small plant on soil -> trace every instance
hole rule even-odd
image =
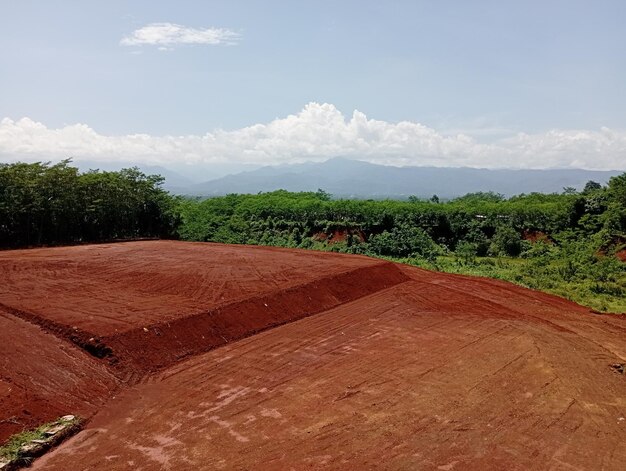
[[[67,436],[80,425],[81,419],[72,415],[68,415],[51,422],[44,424],[33,430],[26,431],[16,434],[9,438],[5,444],[0,447],[0,465],[10,463],[25,461],[27,462],[45,449],[57,443],[63,438]]]

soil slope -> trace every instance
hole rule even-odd
[[[563,299],[492,280],[435,273],[360,257],[289,250],[161,242],[0,253],[0,271],[7,261],[12,288],[4,290],[14,304],[12,316],[30,328],[47,328],[66,343],[73,328],[99,336],[101,343],[115,352],[117,362],[135,365],[122,371],[110,358],[90,359],[116,373],[134,371],[133,383],[102,406],[82,432],[34,464],[33,469],[60,470],[330,469],[521,470],[622,470],[626,459],[626,323],[623,318],[599,315]],[[161,359],[143,366],[132,343]],[[67,298],[71,309],[64,315],[62,299],[46,302],[46,294]],[[22,284],[36,290],[36,301],[28,300]],[[161,282],[179,277],[194,288]],[[90,303],[97,286],[119,290],[103,292]],[[170,323],[171,334],[150,334]],[[70,289],[75,281],[88,288],[86,293]],[[147,300],[158,311],[152,314],[141,305]],[[194,268],[187,278],[183,264],[188,262]],[[181,351],[186,337],[195,347]],[[78,305],[90,313],[82,319]],[[47,270],[47,260],[59,266]],[[212,286],[221,294],[211,298]],[[66,368],[82,372],[78,364]],[[139,331],[151,337],[134,336]],[[212,343],[224,334],[223,342]]]
[[[128,380],[165,367],[185,357],[202,352],[275,326],[328,309],[406,280],[404,273],[394,264],[368,258],[315,252],[306,253],[276,248],[184,243],[169,241],[150,241],[47,249],[19,250],[0,253],[0,302],[16,316],[39,325],[101,358],[106,358],[122,377]]]
[[[7,251],[0,253],[0,298],[3,304],[35,314],[43,319],[75,327],[102,336],[112,335],[197,313],[276,290],[281,290],[358,268],[380,264],[378,260],[309,251],[306,257],[297,251],[264,247],[246,247],[215,244],[162,241],[137,242]]]
[[[49,333],[44,332],[40,327],[30,324],[0,308],[0,444],[13,434],[35,427],[43,423],[71,413],[87,418],[95,412],[118,387],[118,380],[105,366],[87,353]]]

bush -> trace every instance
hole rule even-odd
[[[465,241],[461,241],[456,248],[455,254],[458,262],[463,265],[474,265],[476,262],[476,257],[478,248],[476,244],[469,242]]]
[[[428,235],[425,231],[418,227],[413,227],[406,224],[394,228],[391,232],[384,231],[380,234],[370,237],[369,246],[371,252],[377,255],[400,257],[420,256],[426,259],[433,259],[440,251],[435,243]]]
[[[491,241],[489,252],[495,256],[519,256],[522,247],[521,242],[521,236],[516,230],[509,226],[501,225],[497,229]]]

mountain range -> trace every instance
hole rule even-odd
[[[360,198],[383,198],[388,197],[405,198],[411,195],[423,198],[437,195],[442,198],[451,198],[478,191],[491,191],[508,196],[524,193],[539,192],[545,193],[560,192],[567,186],[581,190],[590,179],[604,185],[612,176],[620,175],[623,171],[595,171],[579,169],[519,170],[462,168],[418,167],[400,167],[381,165],[343,158],[334,158],[326,161],[277,166],[268,166],[225,176],[202,183],[181,186],[169,184],[170,189],[176,193],[198,196],[216,196],[231,193],[257,193],[282,189],[290,191],[314,191],[322,189],[337,197]]]

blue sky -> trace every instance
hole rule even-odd
[[[381,163],[442,166],[626,168],[626,1],[318,1],[314,2],[238,1],[105,1],[2,1],[0,5],[0,120],[0,157],[33,159],[71,155],[76,159],[133,160],[164,164],[214,165],[232,162],[250,165],[297,162],[343,155]]]

